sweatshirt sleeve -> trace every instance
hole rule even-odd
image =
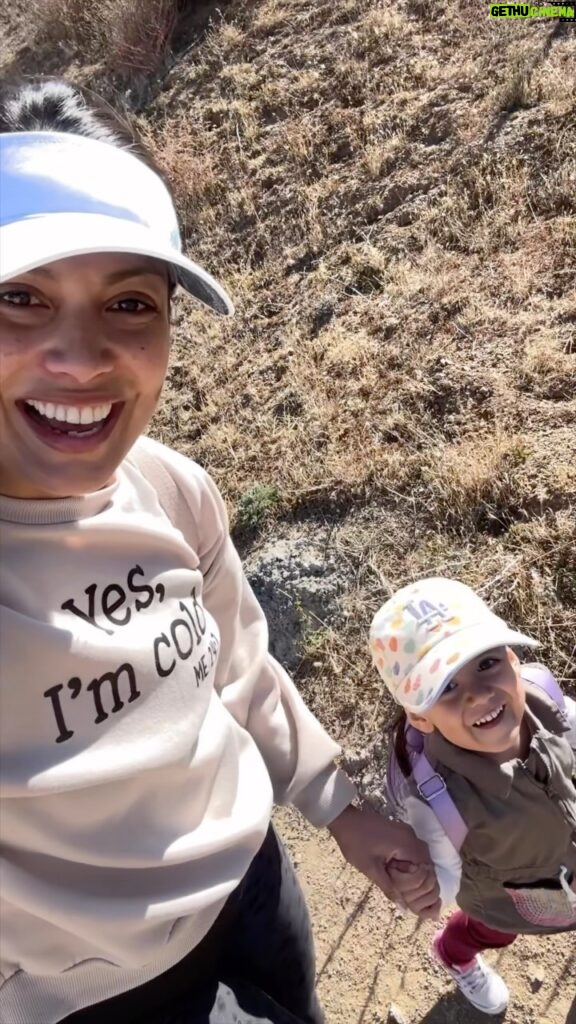
[[[399,801],[397,807],[397,816],[411,826],[419,839],[427,844],[437,877],[443,912],[454,906],[461,884],[462,863],[459,855],[430,807],[418,798],[410,795],[404,795]]]
[[[306,706],[292,680],[268,651],[268,630],[265,616],[250,587],[229,533],[227,512],[222,497],[210,476],[196,464],[169,449],[158,447],[191,512],[190,523],[184,534],[193,543],[198,556],[203,577],[203,602],[218,624],[221,642],[215,684],[223,703],[239,724],[249,732],[257,745],[269,772],[276,802],[295,805],[312,824],[319,827],[328,825],[355,799],[356,791],[351,779],[333,763],[340,750]]]

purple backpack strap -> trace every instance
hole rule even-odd
[[[461,849],[467,834],[468,829],[449,793],[444,780],[432,767],[425,754],[422,752],[414,758],[412,765],[412,773],[417,790],[430,806],[446,834],[457,851]]]
[[[550,671],[543,665],[536,663],[530,663],[521,666],[521,676],[524,682],[528,683],[544,691],[558,706],[562,712],[566,712],[566,704],[564,695],[557,681]]]
[[[407,744],[414,782],[419,794],[430,806],[446,834],[458,852],[461,848],[467,834],[468,829],[465,823],[448,792],[445,781],[432,767],[423,750],[423,739],[421,733],[409,726],[407,730]]]

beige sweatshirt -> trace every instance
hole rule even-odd
[[[268,653],[267,627],[230,540],[223,501],[210,477],[192,461],[148,439],[140,439],[109,488],[79,498],[39,501],[0,498],[0,631],[1,653],[0,702],[0,1024],[53,1024],[72,1012],[145,982],[185,956],[210,928],[225,900],[244,875],[268,828],[273,801],[292,802],[318,827],[330,823],[356,795],[351,783],[332,763],[339,750],[305,706],[291,680]],[[185,536],[171,524],[147,475],[138,466],[139,452],[162,461],[190,512]]]

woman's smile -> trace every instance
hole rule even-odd
[[[124,402],[103,401],[97,405],[59,404],[43,402],[36,400],[17,401],[16,405],[30,429],[41,442],[58,451],[81,454],[94,451],[109,438],[118,422],[125,406]]]

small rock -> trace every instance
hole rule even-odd
[[[532,972],[530,979],[530,988],[533,993],[538,992],[544,983],[545,979],[545,974],[542,970],[537,970]]]
[[[388,1013],[387,1024],[406,1024],[406,1019],[402,1012],[395,1004],[391,1004]]]
[[[294,671],[301,663],[308,633],[319,631],[327,624],[335,628],[341,620],[341,601],[348,582],[340,563],[327,559],[325,550],[329,536],[325,530],[314,535],[304,534],[293,529],[284,537],[269,541],[244,559],[244,565],[248,578],[268,620],[271,653],[289,672]]]
[[[355,773],[365,769],[369,762],[370,756],[366,750],[362,750],[358,753],[350,752],[345,752],[344,762],[344,766],[350,773]]]

